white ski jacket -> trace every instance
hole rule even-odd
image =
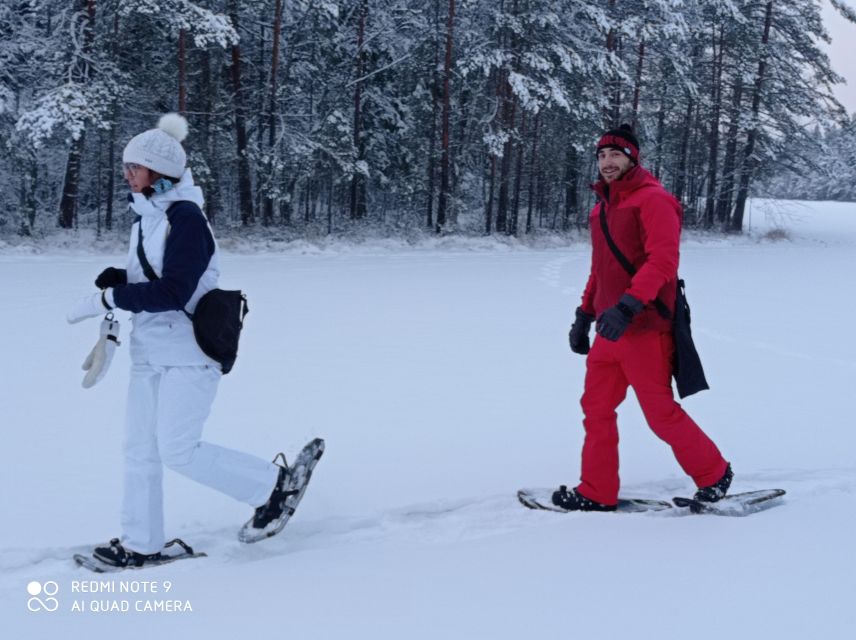
[[[212,365],[220,369],[216,362],[204,354],[195,340],[191,322],[184,310],[192,315],[198,301],[204,294],[218,286],[219,264],[217,244],[201,208],[204,203],[201,189],[194,184],[189,168],[174,187],[162,194],[155,194],[149,200],[142,194],[132,194],[131,209],[139,215],[131,229],[127,268],[127,285],[114,287],[112,294],[116,307],[133,312],[130,353],[133,363],[174,366],[189,365]],[[140,231],[143,239],[142,246],[147,260],[158,279],[148,280],[138,254]]]

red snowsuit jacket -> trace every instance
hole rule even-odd
[[[633,320],[626,333],[637,333],[641,331],[672,331],[671,320],[662,317],[651,302],[658,297],[673,316],[675,303],[682,213],[682,206],[651,173],[637,165],[608,187],[602,179],[591,187],[601,199],[591,210],[589,218],[593,248],[591,270],[582,298],[582,311],[597,317],[608,308],[618,303],[625,292],[647,305]],[[638,271],[632,278],[615,257],[606,240],[601,227],[600,216],[601,202],[605,205],[607,225],[616,245]]]

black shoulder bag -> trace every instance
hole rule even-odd
[[[668,307],[657,297],[653,303],[662,317],[667,319],[671,317],[675,346],[675,356],[673,364],[673,374],[680,399],[709,388],[700,359],[693,341],[690,325],[691,321],[690,310],[685,292],[685,282],[678,278],[674,316],[670,315]],[[618,248],[610,234],[606,218],[605,205],[602,201],[599,214],[601,228],[610,249],[623,268],[633,277],[637,270]]]
[[[249,312],[246,295],[239,290],[224,290],[216,288],[209,291],[200,298],[193,315],[183,309],[185,314],[191,321],[196,341],[202,352],[220,364],[222,373],[227,375],[233,367],[237,357],[239,340],[245,316]],[[143,247],[143,238],[141,221],[139,218],[137,256],[146,277],[152,282],[159,278],[146,257]]]

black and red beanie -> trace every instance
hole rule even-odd
[[[638,164],[639,160],[639,144],[631,126],[623,123],[620,127],[608,130],[601,137],[597,145],[596,153],[603,148],[613,148],[622,152]]]

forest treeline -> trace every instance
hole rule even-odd
[[[816,0],[7,0],[0,5],[0,230],[29,234],[48,227],[109,229],[127,222],[120,156],[125,143],[168,111],[185,113],[192,131],[185,143],[194,177],[207,194],[206,213],[216,226],[257,227],[309,236],[375,227],[390,235],[418,227],[437,232],[525,234],[544,229],[561,231],[584,225],[592,197],[588,187],[595,176],[593,147],[600,131],[627,121],[638,131],[644,164],[684,203],[686,224],[736,233],[742,229],[747,198],[756,190],[793,197],[852,197],[853,188],[841,184],[852,164],[854,127],[830,90],[840,81],[821,45],[827,37]],[[848,19],[855,16],[842,2],[832,2]]]

